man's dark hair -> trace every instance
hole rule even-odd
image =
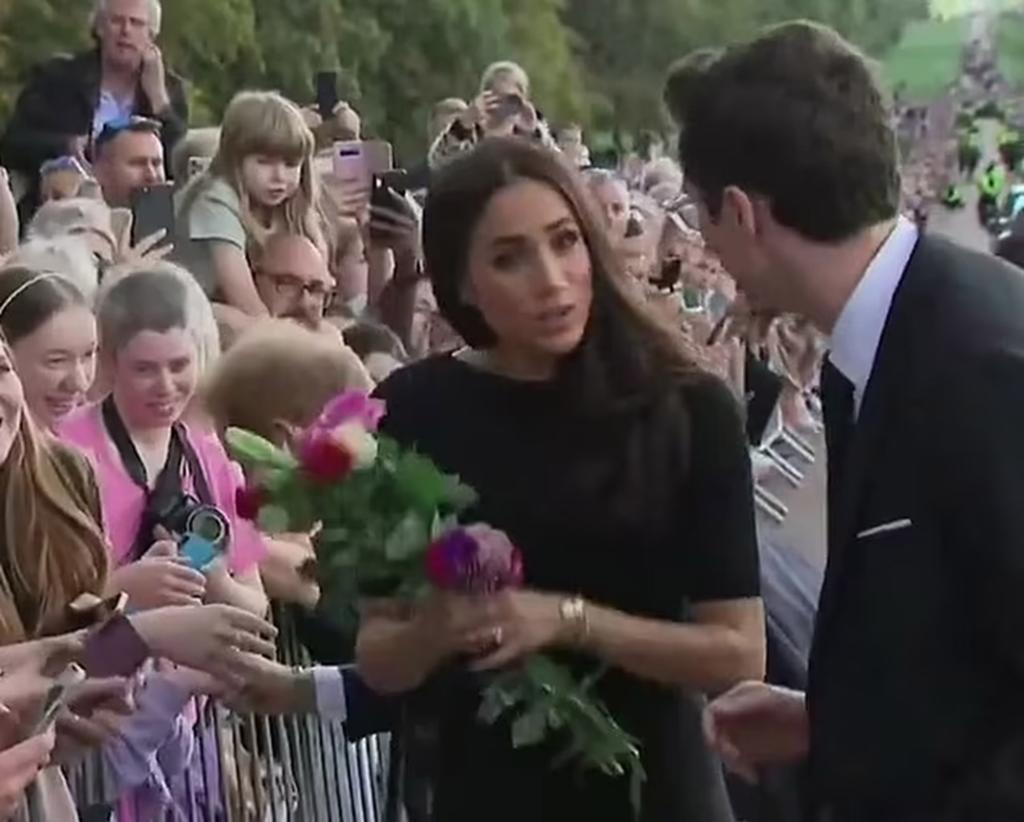
[[[773,27],[749,43],[730,48],[701,75],[698,82],[686,84],[678,107],[681,115],[680,159],[689,180],[702,194],[713,218],[718,218],[724,188],[731,185],[767,199],[776,221],[818,242],[839,242],[870,226],[897,216],[900,192],[897,143],[887,102],[867,59],[830,28],[800,20]]]
[[[708,69],[722,56],[722,49],[713,47],[705,47],[697,49],[672,63],[668,71],[663,96],[663,102],[674,123],[678,126],[682,124],[688,100]]]

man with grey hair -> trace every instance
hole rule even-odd
[[[160,30],[162,11],[159,0],[96,0],[91,27],[97,48],[74,57],[61,56],[37,66],[20,95],[0,145],[0,161],[9,168],[25,174],[33,183],[21,209],[24,218],[37,207],[39,168],[45,160],[70,155],[84,161],[92,159],[95,138],[104,131],[142,116],[159,122],[165,158],[169,158],[175,144],[187,131],[188,109],[183,80],[166,69],[156,38]]]

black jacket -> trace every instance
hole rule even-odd
[[[919,241],[893,302],[838,487],[830,490],[829,555],[810,663],[808,697],[811,728],[811,782],[821,804],[833,806],[837,820],[996,822],[1024,819],[1024,349],[1024,273],[1001,261],[926,235]]]
[[[13,113],[0,143],[0,163],[11,169],[26,173],[31,179],[33,196],[38,186],[38,171],[43,162],[67,153],[68,143],[72,137],[91,134],[95,111],[99,103],[101,76],[100,53],[96,50],[81,55],[56,57],[34,68],[16,103]],[[163,126],[162,137],[169,172],[172,148],[186,132],[188,125],[188,105],[183,79],[167,70],[166,83],[171,109],[157,117],[144,93],[139,90],[137,115],[159,118]]]

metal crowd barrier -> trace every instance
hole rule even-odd
[[[314,716],[284,716],[240,715],[213,701],[195,699],[195,711],[193,767],[185,773],[185,795],[200,799],[180,811],[189,822],[383,822],[388,768],[389,736],[373,736],[355,743],[348,742],[341,722],[325,722]],[[83,821],[115,819],[116,794],[96,754],[68,772],[68,782]],[[295,624],[286,610],[275,607],[272,614],[279,631],[278,660],[288,666],[309,666],[312,660],[297,638]],[[165,822],[165,818],[147,819],[136,813],[134,822]],[[166,819],[176,822],[183,817],[168,813]]]

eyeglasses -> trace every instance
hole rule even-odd
[[[97,148],[112,140],[125,131],[152,133],[157,136],[161,136],[162,126],[160,121],[151,118],[135,115],[127,115],[118,117],[106,122],[94,141],[94,146]]]
[[[326,305],[333,296],[333,286],[323,281],[306,282],[290,274],[256,271],[257,276],[264,277],[272,283],[277,294],[294,300],[306,295],[316,301]]]

